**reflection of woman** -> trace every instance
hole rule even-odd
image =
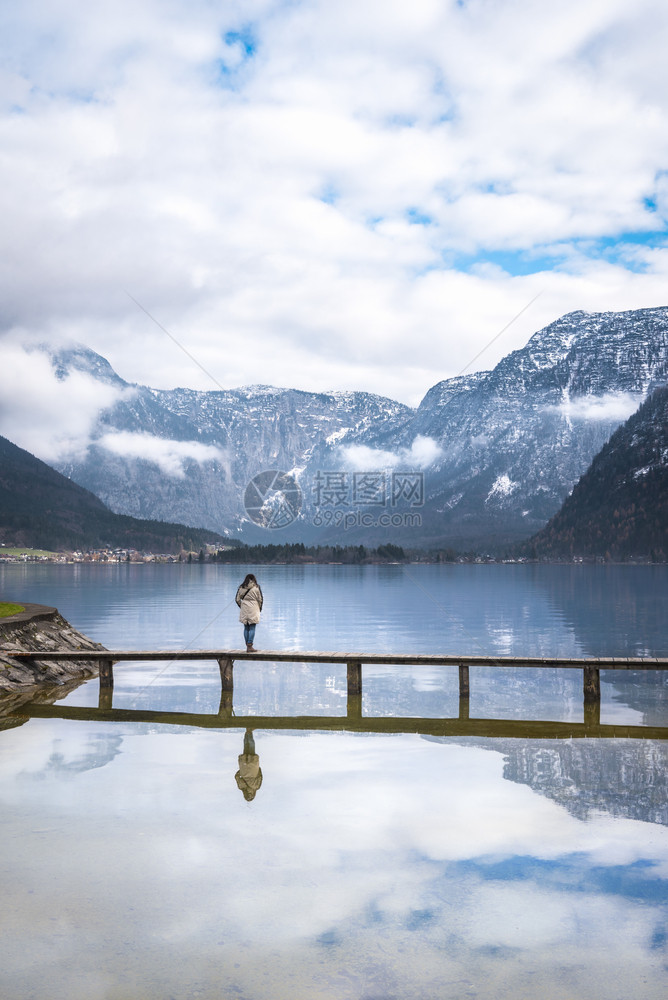
[[[255,752],[255,744],[252,730],[246,729],[244,737],[244,746],[243,753],[238,757],[239,769],[235,775],[235,779],[246,800],[251,801],[255,796],[262,783],[262,773],[259,763],[259,757]]]
[[[263,604],[263,597],[261,589],[254,575],[249,573],[239,587],[235,599],[240,609],[239,620],[244,624],[244,637],[248,652],[256,651],[253,645],[256,625],[260,620],[260,614]]]

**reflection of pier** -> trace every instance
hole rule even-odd
[[[668,669],[668,658],[546,659],[542,658],[478,657],[396,654],[369,654],[268,651],[249,653],[235,650],[155,651],[53,651],[36,653],[12,653],[17,658],[32,657],[36,661],[79,658],[99,661],[100,694],[98,709],[34,704],[24,705],[16,712],[19,716],[143,722],[213,728],[344,730],[359,732],[402,733],[447,736],[474,736],[561,739],[588,737],[668,739],[668,727],[600,725],[600,670],[648,671]],[[245,660],[275,663],[283,662],[347,664],[347,712],[345,716],[326,717],[316,716],[283,717],[235,715],[233,707],[234,662]],[[554,668],[578,669],[583,671],[584,721],[579,723],[488,719],[471,719],[469,715],[470,687],[469,667],[483,667],[499,669]],[[181,662],[189,660],[218,661],[222,689],[219,713],[207,715],[113,708],[114,663],[134,661],[158,661]],[[459,711],[456,717],[446,719],[367,717],[362,714],[362,668],[364,664],[457,667],[459,676]]]
[[[344,716],[305,716],[287,717],[234,715],[232,709],[223,707],[218,714],[201,714],[125,709],[78,707],[59,705],[23,704],[16,715],[25,718],[54,718],[73,721],[92,720],[96,721],[144,723],[214,729],[289,730],[318,730],[394,734],[400,733],[447,737],[462,736],[553,740],[589,738],[668,740],[668,727],[656,727],[621,725],[607,725],[589,721],[580,723],[568,722],[485,719],[469,719],[466,714],[446,719],[386,717],[370,717],[361,715],[361,696],[352,696],[348,701],[348,714]]]

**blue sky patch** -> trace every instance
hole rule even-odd
[[[319,200],[328,205],[334,205],[337,201],[339,197],[339,193],[336,187],[332,184],[326,184],[321,190],[318,196]]]
[[[577,240],[565,240],[552,248],[545,247],[528,250],[519,249],[483,251],[473,254],[442,253],[444,264],[457,270],[472,273],[486,264],[496,266],[511,276],[523,276],[547,271],[568,270],[572,252],[590,260],[601,259],[637,273],[644,273],[649,267],[648,263],[635,253],[634,248],[663,249],[668,245],[668,233],[661,231],[626,232],[615,236]]]
[[[574,247],[588,257],[593,258],[600,258],[612,263],[617,264],[634,273],[645,273],[649,268],[649,264],[640,257],[635,255],[633,248],[664,248],[668,242],[668,236],[664,230],[658,231],[626,232],[613,237],[605,237],[590,241],[575,242]]]
[[[239,30],[227,32],[224,36],[225,43],[230,46],[240,43],[246,59],[251,58],[257,50],[257,41],[252,28],[249,24]]]
[[[406,210],[406,217],[409,223],[416,225],[422,225],[424,226],[431,225],[433,220],[428,216],[415,207],[412,207]]]
[[[246,67],[257,51],[258,43],[252,27],[248,25],[238,30],[230,31],[223,35],[223,41],[227,47],[237,47],[241,54],[241,59],[238,63],[235,57],[228,63],[224,57],[216,61],[216,68],[218,75],[218,85],[231,90],[239,73]]]
[[[493,265],[500,268],[505,272],[513,276],[526,275],[552,270],[563,260],[562,253],[536,253],[519,250],[508,250],[506,251],[493,251],[467,255],[462,254],[444,255],[444,262],[455,269],[470,273],[484,265]]]

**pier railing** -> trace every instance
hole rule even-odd
[[[99,665],[100,708],[111,709],[115,664],[136,661],[161,661],[176,662],[205,660],[218,662],[221,680],[221,711],[231,710],[234,681],[234,663],[240,661],[345,664],[347,671],[348,717],[361,719],[362,670],[364,665],[457,667],[459,679],[459,721],[469,720],[468,708],[470,696],[470,667],[502,669],[574,669],[582,671],[585,721],[589,726],[600,726],[600,670],[627,671],[668,670],[668,658],[635,657],[565,658],[512,657],[340,652],[211,650],[55,650],[30,652],[3,650],[4,654],[17,659],[36,661],[71,660],[97,661]]]

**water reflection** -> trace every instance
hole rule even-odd
[[[268,779],[250,809],[232,779],[245,729],[207,730],[168,729],[157,724],[83,722],[74,727],[55,719],[36,719],[2,735],[0,835],[11,848],[1,858],[4,904],[0,917],[0,980],[7,1000],[39,996],[46,980],[54,1000],[118,1000],[130,996],[150,1000],[172,996],[266,1000],[313,997],[335,1000],[440,998],[583,1000],[629,996],[650,1000],[664,995],[667,959],[668,829],[659,824],[591,809],[584,818],[523,781],[508,780],[508,744],[459,742],[411,735],[262,731],[262,760]],[[592,776],[605,757],[632,799],[638,788],[616,741],[586,741]],[[102,731],[122,738],[121,751],[92,771],[66,766],[93,755]],[[564,779],[555,760],[548,766],[532,751],[531,778],[555,789]],[[55,771],[48,766],[56,748],[65,766]],[[568,742],[551,745],[557,755],[570,752]],[[639,742],[637,763],[652,744]]]
[[[252,801],[262,784],[262,772],[259,762],[259,757],[256,753],[253,731],[247,728],[244,735],[243,751],[238,760],[239,767],[235,775],[236,782],[246,801]]]
[[[665,623],[668,616],[668,569],[664,566],[414,565],[410,566],[270,566],[262,568],[266,605],[263,615],[263,641],[267,648],[333,649],[360,648],[360,623],[364,621],[364,645],[368,651],[483,652],[493,655],[577,656],[582,655],[668,655]],[[238,572],[237,567],[132,565],[24,566],[0,564],[0,590],[15,599],[54,605],[79,628],[111,648],[181,648],[190,644],[213,648],[236,648],[239,628],[233,608]]]
[[[504,755],[503,779],[527,786],[558,803],[579,819],[586,820],[597,812],[668,826],[668,745],[649,740],[628,741],[616,747],[614,753],[602,750],[589,738],[584,740],[576,739],[550,743],[532,740],[496,740],[493,748]],[[469,745],[486,746],[478,741],[471,741]]]
[[[234,728],[273,730],[348,732],[384,734],[412,734],[449,737],[480,737],[490,739],[541,739],[545,740],[598,739],[668,740],[668,726],[644,726],[600,723],[596,714],[585,713],[584,722],[542,720],[471,718],[468,713],[468,701],[459,717],[447,718],[362,715],[361,698],[352,696],[347,715],[333,716],[284,716],[234,715],[231,708],[214,714],[159,711],[139,709],[92,708],[66,704],[52,705],[34,702],[22,705],[15,720],[17,725],[32,719],[59,719],[74,722],[96,721],[101,723],[118,722],[182,727],[186,729],[211,729]]]
[[[218,666],[178,663],[167,669],[138,664],[117,669],[113,698],[100,702],[96,682],[42,696],[38,705],[14,698],[0,735],[0,879],[0,995],[10,1000],[49,995],[49,1000],[162,1000],[170,996],[249,1000],[612,1000],[620,997],[659,1000],[668,986],[668,740],[640,724],[664,728],[668,710],[663,677],[602,674],[601,723],[584,719],[580,672],[471,672],[469,719],[458,703],[457,671],[365,669],[363,699],[347,702],[345,668],[248,664],[235,679],[234,706],[222,699]],[[275,566],[267,576],[267,643],[307,648],[359,648],[361,620],[371,649],[455,652],[478,642],[497,654],[569,654],[665,652],[665,576],[573,575],[574,567],[532,567],[413,567],[411,571],[448,612],[416,629],[425,594],[407,587],[399,568],[324,568],[324,573]],[[31,594],[6,586],[15,595],[57,605],[80,627],[105,644],[180,648],[211,623],[196,645],[234,646],[238,623],[217,617],[238,580],[215,567],[86,569],[79,574],[29,567],[13,574]],[[258,786],[247,801],[235,776]],[[628,586],[635,596],[634,609],[623,611]]]
[[[668,590],[666,586],[666,568],[662,566],[564,566],[526,567],[533,587],[547,598],[563,621],[572,629],[585,656],[625,655],[632,656],[668,656],[668,639],[664,625],[668,617]]]

